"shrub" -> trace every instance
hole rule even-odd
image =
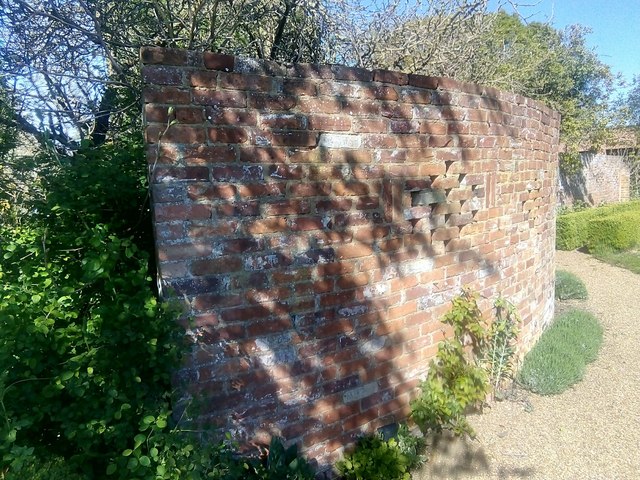
[[[116,480],[190,480],[209,479],[240,480],[313,479],[308,463],[297,456],[295,447],[285,448],[277,438],[272,442],[268,456],[262,459],[241,457],[233,444],[217,441],[212,432],[189,433],[171,417],[172,376],[186,348],[184,331],[176,321],[178,312],[159,302],[154,293],[149,263],[151,242],[145,183],[146,165],[139,142],[124,142],[95,149],[87,147],[69,158],[50,151],[37,159],[48,175],[40,180],[45,195],[35,197],[21,211],[20,222],[0,223],[0,361],[4,367],[0,375],[0,476],[9,480],[89,480],[109,478]]]
[[[575,275],[565,270],[557,270],[555,280],[555,298],[559,300],[580,299],[587,299],[587,292],[586,287],[583,281]]]
[[[443,321],[453,326],[455,336],[440,343],[436,359],[431,364],[427,380],[420,384],[421,394],[411,404],[411,416],[423,432],[449,429],[458,435],[471,434],[472,430],[465,418],[467,408],[481,403],[486,397],[489,387],[486,371],[475,362],[481,356],[486,340],[486,331],[482,321],[482,316],[477,304],[477,295],[464,290],[461,295],[453,299],[453,309],[444,317]]]
[[[426,456],[423,454],[426,447],[424,437],[412,434],[407,425],[404,423],[399,426],[396,437],[398,447],[402,453],[407,459],[407,465],[410,470],[417,468],[426,462]]]
[[[640,207],[636,210],[630,211],[625,211],[599,218],[590,219],[587,223],[587,227],[586,244],[590,252],[595,253],[614,251],[621,251],[630,249],[640,243]]]
[[[542,335],[538,342],[525,357],[518,378],[519,382],[531,391],[545,395],[560,393],[581,380],[584,374],[587,363],[594,361],[602,342],[602,329],[597,319],[589,313],[577,310],[573,310],[559,317]]]
[[[35,223],[22,227],[0,228],[0,358],[5,368],[0,377],[0,397],[3,403],[2,442],[3,466],[19,463],[24,456],[33,454],[43,458],[60,457],[90,475],[104,472],[109,458],[125,449],[137,431],[138,420],[150,412],[169,408],[172,370],[180,360],[183,334],[175,321],[175,313],[156,300],[148,272],[147,254],[138,248],[132,238],[118,237],[104,224],[83,225],[69,217],[61,207],[50,212],[60,222]],[[70,212],[82,220],[82,211]]]
[[[590,231],[589,223],[593,220],[634,212],[640,211],[640,202],[635,201],[619,204],[613,204],[581,211],[558,215],[556,223],[556,248],[560,250],[572,250],[583,247],[588,245],[590,236],[592,237],[591,243],[596,246],[603,242],[601,235],[598,235],[598,227],[597,222]],[[633,213],[634,223],[637,224],[637,215]],[[604,237],[606,245],[606,238],[609,233],[605,233]]]
[[[505,379],[511,377],[513,367],[512,360],[516,350],[516,343],[520,319],[514,306],[502,298],[498,298],[495,303],[496,317],[489,330],[486,353],[485,354],[489,380],[495,394],[497,393]]]
[[[401,450],[396,439],[384,440],[383,435],[379,433],[374,435],[361,438],[357,443],[354,451],[336,464],[339,473],[347,480],[410,480],[411,476],[409,471],[410,460]]]

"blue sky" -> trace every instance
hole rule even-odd
[[[580,24],[588,27],[593,31],[587,38],[589,46],[595,50],[601,60],[612,67],[613,72],[620,72],[628,82],[635,75],[640,76],[640,0],[527,0],[518,2],[524,4],[536,4],[530,7],[523,7],[519,9],[522,16],[530,21],[549,21],[555,28],[560,29],[573,24]]]

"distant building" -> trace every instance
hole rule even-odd
[[[558,206],[572,206],[577,203],[583,203],[590,206],[627,201],[640,194],[640,170],[636,162],[631,161],[632,157],[640,152],[640,143],[637,130],[631,129],[619,129],[614,131],[608,141],[596,152],[586,150],[580,153],[582,168],[574,174],[566,174],[561,171],[558,177]]]

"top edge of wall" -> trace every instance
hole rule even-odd
[[[299,63],[285,64],[272,61],[217,53],[159,47],[141,47],[140,58],[143,65],[157,65],[190,67],[234,73],[266,76],[362,82],[374,82],[434,90],[457,91],[464,93],[482,96],[532,107],[556,119],[560,120],[560,114],[541,102],[521,95],[478,84],[464,82],[445,77],[434,77],[382,69],[370,70],[339,65]]]

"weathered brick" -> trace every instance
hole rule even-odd
[[[211,106],[218,108],[241,108],[246,107],[247,103],[246,93],[239,91],[222,91],[198,88],[192,90],[193,102],[198,105]]]
[[[314,130],[346,131],[350,130],[352,125],[351,118],[347,116],[325,115],[310,115],[308,118],[308,123],[309,129]]]
[[[309,203],[305,201],[295,200],[283,200],[283,201],[271,203],[264,206],[264,211],[266,215],[303,215],[309,213],[310,209]]]
[[[213,53],[209,52],[204,52],[204,64],[206,68],[213,70],[220,70],[228,72],[234,70],[235,58],[234,56]]]
[[[197,323],[192,331],[198,348],[182,374],[212,407],[202,414],[216,420],[221,428],[240,428],[259,439],[266,429],[324,443],[308,451],[327,461],[363,430],[369,431],[406,415],[419,378],[424,375],[441,339],[452,333],[439,322],[462,284],[468,284],[486,297],[485,312],[496,294],[528,299],[518,305],[526,329],[537,318],[551,319],[552,303],[543,293],[553,281],[552,196],[555,179],[558,118],[532,101],[471,84],[394,72],[311,65],[282,66],[274,62],[209,54],[144,52],[148,78],[183,85],[147,85],[143,94],[147,140],[157,140],[169,120],[169,105],[181,128],[147,149],[147,161],[155,167],[153,181],[159,266],[165,285],[182,294]],[[412,205],[412,194],[429,188],[446,196],[428,205]]]
[[[154,209],[154,218],[157,222],[181,220],[198,220],[211,218],[211,206],[198,204],[194,205],[171,205],[163,204],[161,205],[156,205]]]
[[[212,178],[217,181],[222,182],[258,181],[263,179],[264,168],[259,165],[226,165],[222,166],[214,165],[211,169]]]
[[[152,178],[153,182],[161,183],[165,183],[179,181],[200,181],[209,180],[209,169],[206,167],[195,167],[156,167],[152,173]]]
[[[180,66],[187,65],[189,62],[188,52],[184,50],[163,48],[159,47],[145,47],[141,49],[140,55],[142,63],[145,64],[173,65]]]
[[[218,84],[218,72],[200,71],[194,71],[189,74],[189,84],[193,87],[203,88],[210,89],[216,89]]]
[[[294,108],[298,103],[298,98],[292,95],[287,95],[275,94],[271,95],[267,94],[251,93],[249,97],[249,107],[269,112],[270,111],[288,111]]]
[[[406,85],[409,80],[409,76],[406,74],[401,72],[385,70],[374,70],[374,81],[384,83],[389,83],[397,85]]]
[[[181,68],[162,65],[147,65],[142,68],[142,77],[144,82],[146,83],[158,85],[167,85],[180,86],[183,82],[183,71]]]
[[[191,103],[191,94],[187,89],[183,89],[176,87],[161,87],[148,85],[144,87],[143,94],[143,100],[148,103],[160,103],[178,105],[180,104],[185,105]]]
[[[160,141],[164,143],[185,144],[201,144],[205,142],[205,130],[198,126],[176,125],[167,126],[154,125],[148,126],[146,130],[146,141],[149,143],[156,143]]]
[[[247,143],[249,136],[246,130],[240,127],[231,127],[223,128],[217,127],[208,129],[208,137],[210,141],[216,143],[238,144]]]
[[[250,75],[238,73],[219,73],[219,82],[220,88],[238,90],[245,90],[266,92],[271,90],[272,82],[271,77],[255,75]]]

